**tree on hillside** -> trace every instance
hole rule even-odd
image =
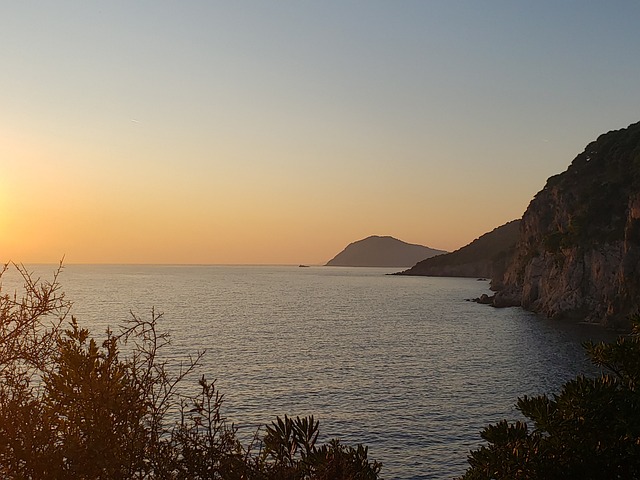
[[[66,322],[70,306],[59,289],[57,269],[51,282],[39,282],[22,267],[16,267],[24,282],[23,297],[0,295],[0,477],[10,479],[257,479],[301,480],[306,479],[377,479],[381,465],[368,460],[366,448],[345,446],[336,441],[317,446],[318,422],[312,418],[279,418],[248,446],[242,446],[236,435],[237,429],[221,415],[223,398],[212,382],[200,377],[198,395],[186,395],[180,387],[199,365],[203,352],[188,358],[176,369],[169,368],[162,356],[171,339],[158,331],[158,323],[162,316],[153,312],[149,320],[133,316],[117,335],[110,331],[100,344],[74,318]],[[123,345],[127,354],[121,355]]]
[[[640,317],[635,316],[632,334],[620,337],[615,343],[584,344],[589,356],[595,364],[607,370],[598,378],[579,377],[564,384],[559,394],[550,397],[546,395],[518,398],[517,407],[531,422],[531,426],[524,422],[509,423],[505,421],[486,427],[480,434],[489,444],[471,453],[468,459],[470,466],[462,480],[516,479],[640,479],[640,394],[638,387],[640,380]]]

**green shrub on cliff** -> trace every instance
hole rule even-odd
[[[503,421],[485,428],[480,435],[489,444],[472,452],[468,460],[470,467],[462,480],[500,479],[640,479],[640,393],[638,389],[640,378],[640,317],[635,317],[632,335],[620,337],[614,344],[585,344],[588,354],[596,365],[606,368],[607,372],[596,378],[579,377],[564,384],[559,394],[552,396],[524,397],[518,400],[517,407],[531,422],[531,426],[523,422],[510,423]]]

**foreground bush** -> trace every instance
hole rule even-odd
[[[489,443],[472,453],[468,459],[470,466],[462,480],[515,479],[640,479],[640,394],[638,387],[640,380],[640,317],[635,317],[632,334],[620,337],[614,344],[585,344],[588,354],[594,363],[608,371],[597,378],[578,377],[564,384],[559,394],[550,398],[545,395],[518,399],[517,407],[531,422],[532,428],[525,422],[510,423],[503,421],[485,428],[480,436]]]
[[[67,323],[69,304],[59,290],[57,270],[51,282],[35,280],[22,267],[16,267],[24,280],[23,296],[0,295],[0,477],[10,479],[309,479],[377,479],[382,465],[368,459],[366,448],[345,446],[335,440],[323,445],[316,445],[319,423],[312,418],[279,418],[246,447],[236,437],[237,429],[221,416],[222,397],[213,383],[201,377],[198,395],[186,395],[180,388],[198,366],[203,353],[199,351],[176,371],[171,371],[160,355],[169,342],[168,336],[157,332],[158,316],[154,311],[147,321],[134,316],[117,335],[110,331],[100,345],[73,318]],[[122,357],[121,347],[128,353]]]

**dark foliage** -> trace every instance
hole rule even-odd
[[[200,378],[198,395],[187,395],[179,388],[199,365],[203,352],[199,352],[176,368],[170,368],[161,354],[169,343],[169,337],[156,331],[161,316],[153,312],[148,321],[134,315],[118,334],[107,332],[106,339],[99,344],[73,318],[64,330],[69,305],[59,291],[56,273],[52,282],[35,281],[24,268],[17,267],[24,280],[24,298],[0,296],[0,477],[8,479],[280,479],[284,480],[323,479],[377,479],[381,465],[368,460],[366,447],[347,447],[334,440],[322,446],[316,446],[319,423],[312,418],[279,418],[248,446],[242,446],[236,435],[237,429],[220,415],[223,399],[213,382]],[[127,355],[121,355],[121,347],[126,347]]]
[[[480,436],[489,444],[471,453],[469,460],[470,467],[462,478],[466,480],[497,479],[640,479],[640,393],[637,388],[640,380],[640,317],[635,317],[633,334],[621,337],[613,344],[585,344],[588,354],[596,365],[606,368],[608,372],[597,378],[578,377],[566,383],[558,395],[519,398],[517,407],[531,422],[532,428],[524,422],[510,423],[503,421],[485,428]]]
[[[270,478],[286,480],[309,479],[327,480],[334,479],[370,480],[377,479],[381,466],[378,462],[369,463],[367,448],[360,445],[355,448],[343,445],[338,440],[333,440],[328,444],[317,447],[316,443],[318,436],[318,422],[314,420],[313,416],[301,419],[298,417],[294,420],[285,415],[284,419],[279,418],[268,427],[264,440],[264,449],[261,461],[261,470]]]
[[[417,263],[413,268],[400,273],[406,275],[465,276],[472,277],[476,276],[485,277],[494,276],[504,270],[505,264],[511,257],[515,248],[520,232],[520,220],[513,220],[479,237],[469,244],[453,252],[428,258]]]

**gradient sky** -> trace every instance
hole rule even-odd
[[[376,234],[452,251],[499,225],[521,216],[531,199],[550,176],[565,170],[573,158],[601,133],[640,121],[640,2],[550,1],[240,1],[50,1],[0,2],[0,261],[87,263],[324,263],[352,241]]]

